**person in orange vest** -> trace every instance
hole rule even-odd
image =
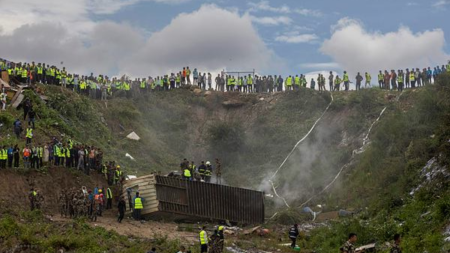
[[[31,151],[28,147],[28,144],[23,150],[24,167],[26,168],[30,168],[30,161]]]

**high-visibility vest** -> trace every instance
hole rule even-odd
[[[223,231],[224,230],[224,226],[219,226],[218,229],[218,231]]]
[[[59,146],[56,145],[54,149],[54,156],[60,157],[59,156],[60,150]]]
[[[140,197],[136,197],[135,200],[135,204],[134,209],[143,209],[143,206],[142,201]]]
[[[184,177],[189,178],[191,177],[191,173],[189,169],[184,169]]]
[[[6,149],[2,149],[1,151],[0,149],[0,160],[6,160],[7,158],[7,150]]]
[[[249,76],[247,80],[247,85],[252,85],[253,83],[253,81],[252,76]]]
[[[27,128],[26,133],[26,138],[32,138],[33,136],[33,129],[31,128]]]
[[[449,71],[450,73],[450,63],[448,64],[447,64],[446,68],[448,73]]]
[[[86,86],[86,82],[84,80],[80,82],[80,88],[81,90],[85,90],[87,85]]]
[[[378,73],[378,81],[383,81],[384,80],[384,76],[381,72],[379,75]]]
[[[65,156],[68,158],[70,158],[70,150],[71,149],[67,148],[65,150]]]
[[[295,84],[296,85],[300,85],[300,77],[296,76],[294,80]]]
[[[60,156],[58,157],[66,157],[66,147],[65,149],[64,147],[60,149]]]
[[[23,150],[23,153],[24,157],[29,157],[30,155],[30,150],[26,148]]]
[[[201,245],[205,245],[208,244],[208,239],[206,231],[202,230],[199,235],[200,235],[200,241]]]
[[[288,77],[286,80],[286,84],[287,86],[291,86],[292,84],[292,77]]]
[[[349,78],[347,73],[345,73],[343,77],[343,81],[345,82],[349,81]]]
[[[26,78],[27,76],[27,71],[25,68],[23,69],[21,74],[22,78]]]
[[[8,75],[12,75],[12,70],[13,69],[9,68],[6,70],[8,71]]]
[[[371,75],[368,73],[366,73],[365,77],[367,82],[370,82],[371,80]]]
[[[112,199],[113,197],[112,192],[110,188],[107,188],[107,199]]]
[[[42,147],[38,147],[37,149],[38,157],[41,158],[43,157],[43,148]]]
[[[403,74],[399,74],[397,77],[397,82],[399,83],[403,83]]]
[[[181,78],[178,74],[176,77],[176,83],[180,83],[181,82]]]
[[[61,79],[61,73],[57,68],[56,73],[56,79]]]
[[[415,76],[414,72],[410,72],[410,76],[408,77],[410,77],[410,81],[415,81]]]
[[[50,70],[50,76],[54,77],[55,75],[55,70],[56,69],[52,68]]]
[[[140,85],[140,89],[141,88],[143,89],[146,88],[146,81],[141,81]]]
[[[37,67],[37,74],[43,74],[43,68],[41,67]]]
[[[340,78],[338,77],[336,77],[335,82],[335,84],[340,84],[342,82]]]
[[[235,78],[231,78],[230,81],[230,85],[235,85],[236,83],[236,82]]]
[[[243,81],[242,78],[239,78],[238,81],[238,85],[241,86],[243,85]]]

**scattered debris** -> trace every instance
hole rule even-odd
[[[134,161],[136,159],[130,155],[130,154],[127,153],[124,155]]]
[[[194,89],[194,91],[193,91],[195,95],[198,95],[202,93],[202,90],[200,89]]]
[[[356,252],[364,250],[371,250],[375,249],[376,245],[377,244],[374,243],[366,245],[360,247],[355,250]]]
[[[240,101],[230,100],[222,102],[222,105],[225,107],[231,108],[234,107],[239,107],[244,105],[244,103]]]
[[[135,140],[140,140],[140,138],[134,131],[132,132],[128,135],[126,136],[128,139]]]
[[[17,98],[12,105],[13,108],[16,108],[20,105],[24,98],[24,95],[20,93],[17,97]]]
[[[351,216],[355,213],[350,211],[349,211],[341,209],[340,211],[339,209],[338,215],[339,213],[339,217],[346,217]]]
[[[248,235],[253,233],[259,229],[261,228],[261,226],[257,226],[257,227],[252,228],[244,231],[244,233],[243,231],[244,235]]]

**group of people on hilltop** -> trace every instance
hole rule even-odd
[[[165,74],[154,77],[132,79],[126,76],[111,78],[105,75],[81,75],[69,73],[64,66],[62,69],[43,63],[16,63],[0,60],[0,69],[7,71],[13,81],[32,84],[35,82],[66,87],[92,98],[106,100],[110,95],[131,97],[136,93],[146,93],[152,91],[159,91],[175,89],[188,85],[195,85],[204,90],[209,89],[214,89],[218,91],[232,91],[248,93],[267,93],[295,90],[308,87],[312,89],[327,90],[327,80],[329,91],[349,90],[351,81],[348,73],[344,71],[342,77],[331,72],[327,78],[322,74],[318,74],[317,79],[311,78],[309,85],[304,74],[287,76],[284,78],[280,75],[271,75],[263,76],[252,74],[238,76],[230,75],[223,71],[214,78],[215,87],[212,86],[213,80],[211,73],[202,73],[195,68],[192,72],[188,66],[176,73]],[[432,70],[430,67],[421,69],[416,68],[394,71],[380,71],[378,75],[378,87],[385,89],[392,89],[401,91],[405,88],[413,88],[432,83],[440,73],[450,72],[450,60],[447,65],[437,66]],[[355,90],[361,89],[363,80],[365,80],[365,87],[372,87],[372,76],[366,71],[363,76],[359,72],[355,77]],[[191,83],[191,74],[193,78]]]
[[[206,164],[203,160],[197,168],[194,161],[189,162],[186,158],[180,163],[180,169],[182,174],[182,178],[187,180],[194,181],[200,181],[204,182],[211,183],[211,179],[213,175],[213,171],[215,170],[216,180],[217,185],[222,183],[221,178],[222,174],[222,170],[220,161],[216,157],[215,164],[215,169],[213,169],[211,162],[207,161]]]

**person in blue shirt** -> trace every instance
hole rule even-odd
[[[431,82],[432,80],[432,71],[430,67],[428,67],[427,72],[427,83],[429,84],[433,83]]]

